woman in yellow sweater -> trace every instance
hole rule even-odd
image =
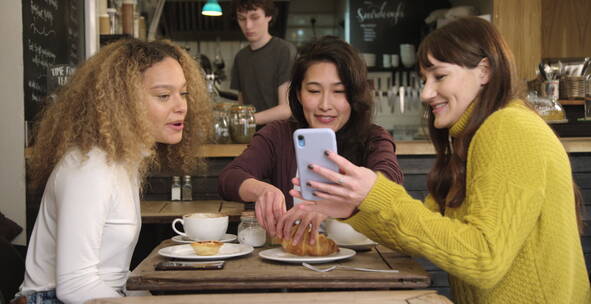
[[[341,172],[337,173],[318,166],[311,166],[311,170],[324,176],[336,184],[310,183],[326,201],[301,203],[298,208],[340,218],[375,241],[414,255],[422,255],[449,273],[456,301],[460,303],[591,303],[591,292],[577,227],[577,214],[569,159],[559,140],[543,120],[521,100],[517,99],[513,58],[503,38],[489,22],[476,18],[469,18],[456,21],[430,34],[422,43],[418,52],[420,70],[425,86],[420,97],[430,109],[429,118],[430,135],[437,152],[436,162],[428,177],[429,194],[424,203],[412,198],[403,187],[368,169],[355,166],[335,153],[327,152],[327,157],[339,165]],[[291,194],[300,197],[293,189]]]

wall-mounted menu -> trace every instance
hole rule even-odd
[[[413,44],[416,46],[420,41],[424,27],[424,20],[433,9],[444,7],[449,7],[448,1],[434,0],[349,0],[349,7],[350,43],[362,52],[375,54],[379,56],[381,54],[399,54],[399,48],[400,44]]]
[[[48,77],[61,71],[55,70],[56,67],[66,65],[73,69],[84,60],[84,2],[77,0],[22,0],[23,18],[23,47],[24,69],[25,115],[25,120],[33,120],[48,99],[46,97],[55,87],[48,88],[49,83],[52,87],[55,79],[48,81]],[[63,82],[63,78],[56,83]],[[64,73],[72,71],[68,69]]]

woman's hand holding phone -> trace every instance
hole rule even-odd
[[[307,169],[321,176],[332,183],[326,183],[314,181],[308,181],[311,188],[316,189],[314,194],[323,200],[315,202],[308,201],[301,203],[293,207],[309,212],[318,212],[331,217],[340,218],[347,218],[351,216],[365,198],[375,183],[377,176],[372,170],[354,165],[346,159],[331,151],[327,151],[327,158],[338,166],[340,172],[336,172],[318,165],[314,164]],[[292,189],[289,193],[294,197],[303,199],[301,193]],[[300,185],[300,178],[291,179],[294,185]]]

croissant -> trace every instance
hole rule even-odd
[[[334,241],[326,237],[325,235],[316,233],[318,235],[317,240],[314,245],[310,245],[309,242],[312,232],[308,228],[303,237],[297,245],[293,245],[290,239],[283,239],[281,243],[283,250],[289,253],[294,254],[300,256],[325,256],[339,251],[339,250]],[[291,234],[292,239],[297,230],[298,224],[292,227]]]

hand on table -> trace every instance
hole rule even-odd
[[[339,218],[347,218],[351,216],[365,198],[373,186],[377,177],[375,173],[369,169],[357,166],[353,164],[346,159],[333,152],[328,151],[327,157],[332,161],[337,164],[340,169],[339,173],[330,170],[317,165],[311,165],[311,170],[316,173],[335,183],[330,184],[312,181],[309,182],[311,187],[317,190],[314,195],[324,200],[318,201],[306,201],[297,205],[292,208],[308,212],[318,212],[330,217]],[[300,192],[295,190],[290,190],[291,195],[298,198],[303,199]],[[300,185],[299,177],[291,180],[296,185]]]

